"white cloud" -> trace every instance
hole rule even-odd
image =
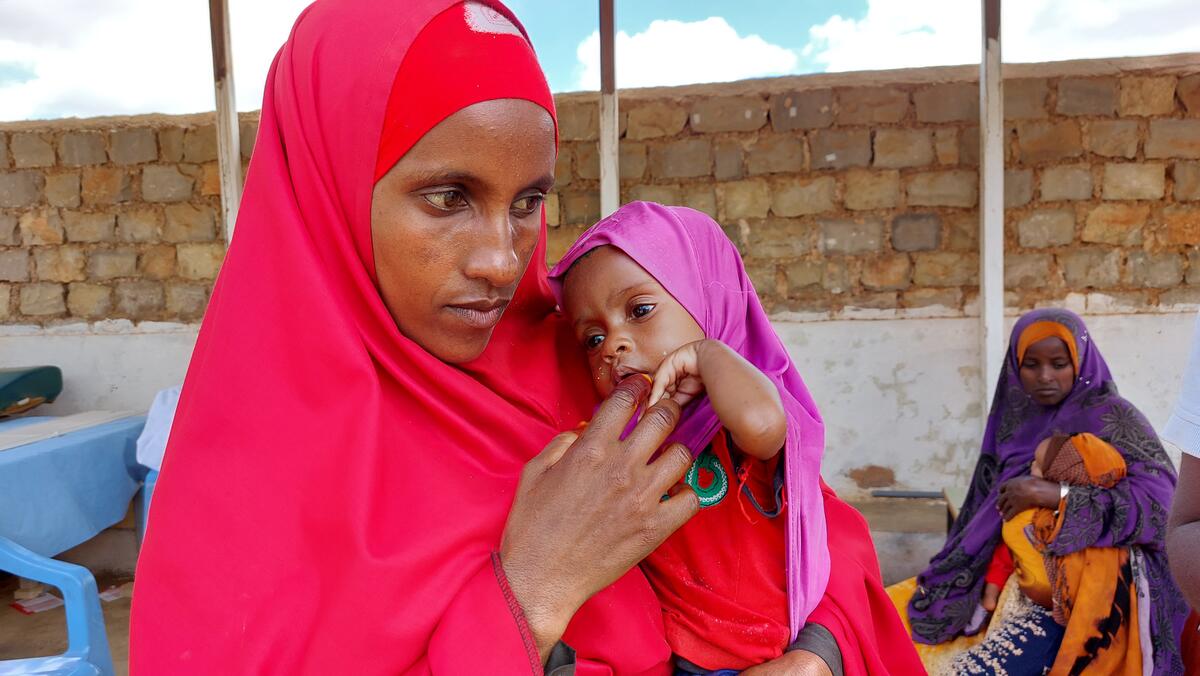
[[[212,110],[214,105],[207,3],[154,0],[6,0],[0,3],[0,120],[10,120],[155,112],[182,113]],[[257,109],[261,104],[263,83],[271,60],[289,32],[292,22],[309,0],[231,0],[231,24],[234,59],[234,76],[239,110]]]
[[[1175,53],[1200,50],[1200,12],[1194,0],[1014,0],[1003,4],[1002,31],[1003,59],[1007,62],[1030,62]],[[802,53],[826,71],[843,71],[976,63],[980,60],[980,3],[960,0],[868,0],[868,11],[862,19],[847,19],[837,15],[810,29],[811,40]]]
[[[702,21],[686,22],[671,20],[654,20],[644,32],[631,35],[619,30],[615,40],[617,86],[621,88],[686,84],[700,82],[717,82],[784,74],[795,71],[798,61],[797,53],[769,42],[756,35],[739,36],[736,30],[722,17],[711,17]],[[576,48],[580,74],[576,84],[581,89],[599,90],[600,76],[599,32],[594,32]]]

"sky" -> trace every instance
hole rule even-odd
[[[616,0],[618,87],[672,85],[793,74],[960,64],[979,62],[979,0]],[[214,109],[206,1],[198,0],[0,0],[0,121],[158,112],[183,113]],[[1003,58],[1008,63],[1200,51],[1200,3],[1195,0],[1005,0],[1003,4]],[[596,0],[509,0],[509,5],[526,26],[555,92],[599,88],[599,40]],[[258,110],[269,64],[307,0],[229,0],[238,109]]]

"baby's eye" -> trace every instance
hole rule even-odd
[[[538,192],[537,194],[529,195],[522,197],[513,202],[512,207],[512,211],[519,217],[525,217],[530,215],[540,207],[544,199],[544,195]]]
[[[645,316],[653,310],[655,306],[654,304],[645,303],[643,304],[638,304],[632,308],[632,316],[636,318],[640,318]]]
[[[435,208],[444,211],[453,211],[458,209],[465,205],[465,197],[461,191],[457,190],[445,190],[436,192],[424,194],[423,198]]]
[[[605,337],[601,333],[585,337],[584,344],[586,349],[591,350],[596,349],[603,341]]]

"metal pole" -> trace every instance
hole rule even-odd
[[[615,83],[615,45],[614,0],[599,0],[601,65],[601,86],[599,118],[600,197],[601,215],[606,216],[614,212],[619,206],[618,127],[618,100]]]
[[[991,404],[993,379],[1001,372],[1005,352],[1004,320],[1004,210],[1003,85],[1001,71],[1001,0],[982,0],[983,30],[983,50],[980,74],[980,109],[981,113],[980,136],[981,151],[980,176],[980,216],[981,374],[984,421]]]
[[[231,43],[229,31],[227,0],[209,0],[211,42],[216,105],[218,151],[222,212],[227,243],[231,241],[239,205],[242,186],[239,131],[233,80]]]

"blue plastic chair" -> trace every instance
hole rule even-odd
[[[90,571],[84,567],[41,556],[0,535],[0,570],[28,579],[57,587],[63,595],[67,620],[68,650],[61,655],[0,661],[0,676],[25,675],[101,676],[114,676],[114,669],[108,643],[96,582]]]
[[[151,502],[159,472],[149,468],[142,480],[144,485],[135,498],[135,523],[139,548],[144,540],[147,527]]]

